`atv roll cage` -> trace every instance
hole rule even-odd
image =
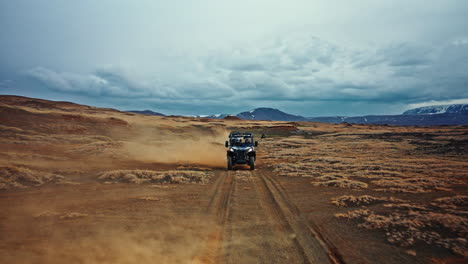
[[[229,141],[225,141],[225,147],[234,146],[244,145],[245,146],[257,146],[259,142],[254,141],[254,137],[252,133],[248,132],[231,132],[229,136]]]

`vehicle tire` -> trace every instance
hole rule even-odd
[[[232,158],[233,157],[229,156],[227,158],[227,168],[228,170],[232,170]]]
[[[250,170],[254,170],[255,168],[255,158],[253,157],[251,157],[249,161],[250,169]]]

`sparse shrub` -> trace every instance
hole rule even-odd
[[[331,199],[331,203],[336,205],[339,206],[352,206],[367,205],[379,203],[384,202],[404,202],[403,200],[397,199],[393,197],[375,197],[367,195],[359,196],[345,195],[343,196],[338,197]]]
[[[325,175],[318,177],[317,176],[317,180],[324,181],[339,180],[342,179],[346,179],[346,177],[342,175],[334,174],[327,174],[329,175]]]
[[[459,216],[447,213],[419,212],[413,211],[395,212],[388,215],[384,215],[376,214],[366,209],[360,209],[334,215],[339,218],[362,222],[357,226],[367,229],[384,231],[388,242],[394,244],[404,247],[412,246],[418,241],[428,244],[446,248],[457,254],[468,257],[467,242],[466,238],[468,234],[468,220],[464,217]]]
[[[334,215],[338,218],[347,219],[349,220],[352,219],[360,219],[364,217],[364,216],[368,216],[371,213],[370,210],[366,209],[359,209],[357,210],[349,211],[345,213],[339,213]]]
[[[137,198],[138,200],[151,201],[161,201],[161,198],[156,197],[152,196],[143,196],[145,197],[141,197]]]
[[[81,213],[77,212],[61,213],[52,211],[45,211],[34,215],[34,217],[39,218],[41,218],[58,217],[59,219],[66,220],[78,218],[82,218],[88,216],[88,214]]]
[[[252,173],[249,171],[242,171],[238,170],[240,171],[235,171],[235,177],[237,180],[244,181],[251,181],[253,180]]]
[[[423,211],[429,211],[429,208],[425,206],[421,205],[411,204],[407,203],[403,203],[401,204],[385,204],[384,207],[396,209],[400,210],[404,210]]]
[[[69,212],[71,213],[67,213],[60,216],[60,219],[65,220],[73,219],[78,218],[82,218],[87,216],[89,215],[81,213],[75,212]]]
[[[212,172],[199,171],[179,170],[162,171],[140,170],[117,170],[101,173],[98,178],[98,179],[103,181],[133,183],[139,184],[146,183],[207,183],[213,174]]]
[[[354,189],[359,189],[368,188],[368,184],[358,181],[346,179],[337,179],[339,180],[334,180],[319,182],[313,182],[311,183],[315,186],[323,186],[336,187]]]
[[[40,186],[46,183],[51,182],[57,182],[65,178],[59,175],[43,172],[36,171],[26,168],[14,166],[4,166],[0,168],[0,189],[19,188],[23,188],[33,186]]]
[[[101,155],[105,154],[117,156],[122,154],[117,151],[117,149],[123,146],[123,143],[114,141],[97,141],[95,142],[89,143],[69,150],[68,152],[74,154],[85,155],[89,156],[90,155]]]
[[[355,175],[360,177],[372,179],[387,179],[397,177],[404,177],[404,174],[400,172],[394,171],[384,170],[381,169],[377,170],[367,170],[367,171],[363,173],[361,170],[354,173]]]
[[[52,211],[46,210],[48,211],[44,211],[40,213],[34,215],[34,217],[38,217],[36,218],[43,217],[51,217],[60,215],[60,213]]]
[[[432,177],[412,177],[403,179],[399,178],[390,178],[372,181],[371,183],[382,187],[387,187],[384,189],[376,189],[379,191],[397,192],[420,193],[429,192],[435,189],[448,187],[450,179],[443,179]]]
[[[273,172],[274,172],[280,176],[293,177],[311,177],[311,175],[310,170],[311,172],[313,166],[310,164],[305,163],[301,162],[296,162],[298,163],[279,163],[275,165],[274,166]]]
[[[457,196],[450,197],[446,197],[435,199],[434,201],[437,203],[449,205],[460,206],[468,206],[468,196],[462,195],[455,195]]]

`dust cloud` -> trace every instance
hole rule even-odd
[[[124,142],[122,149],[130,158],[137,160],[161,163],[166,163],[177,164],[177,163],[201,165],[214,168],[221,168],[225,166],[225,150],[224,143],[229,132],[224,129],[209,128],[204,130],[193,128],[188,128],[176,133],[165,130],[157,129],[150,129],[140,130],[132,140]]]
[[[189,223],[167,223],[159,228],[152,226],[139,226],[136,222],[125,228],[117,228],[101,227],[89,230],[89,225],[86,232],[78,232],[74,230],[66,230],[67,220],[59,219],[63,223],[62,227],[56,223],[48,238],[41,243],[26,246],[27,250],[20,250],[0,251],[4,263],[31,263],[32,259],[34,263],[78,263],[101,264],[105,263],[122,264],[145,263],[166,263],[170,264],[187,263],[192,263],[200,253],[203,248],[207,234],[212,228],[206,222],[196,221]]]

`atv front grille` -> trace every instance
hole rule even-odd
[[[236,160],[240,161],[244,161],[247,160],[247,154],[246,156],[247,152],[245,151],[237,151],[236,154]]]

